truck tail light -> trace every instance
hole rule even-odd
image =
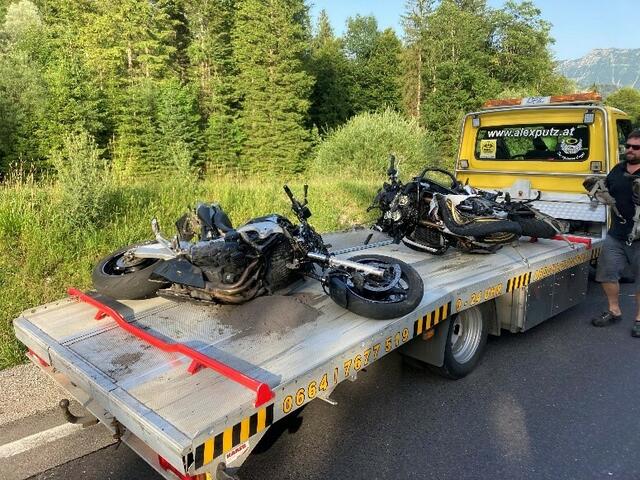
[[[35,353],[32,349],[28,349],[27,356],[31,358],[33,360],[37,361],[41,366],[48,367],[50,366],[44,359]]]
[[[162,456],[158,455],[158,461],[161,468],[174,474],[181,480],[207,480],[207,474],[200,474],[193,476],[186,475],[182,473],[172,465],[165,459]]]

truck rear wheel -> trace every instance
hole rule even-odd
[[[479,307],[475,306],[463,311],[451,318],[445,346],[443,367],[430,367],[430,369],[443,376],[453,379],[460,379],[469,374],[477,365],[484,352],[488,335],[488,320],[484,318],[482,311]]]

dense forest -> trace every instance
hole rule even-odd
[[[484,0],[407,0],[400,35],[391,29],[381,30],[373,16],[349,17],[343,37],[336,36],[324,10],[312,25],[305,0],[114,0],[106,3],[89,0],[4,0],[0,6],[0,170],[5,173],[18,164],[31,166],[37,171],[49,171],[71,136],[87,139],[114,169],[124,175],[142,175],[186,165],[204,174],[269,172],[292,173],[307,170],[324,140],[357,116],[401,118],[424,130],[443,156],[452,154],[460,116],[489,97],[565,93],[574,87],[565,79],[555,74],[549,26],[532,2],[507,2],[502,9],[489,8]]]

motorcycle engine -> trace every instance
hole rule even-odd
[[[247,248],[241,243],[238,234],[234,235],[228,235],[223,239],[199,242],[193,245],[190,250],[190,255],[192,263],[201,268],[208,280],[216,284],[233,284],[237,282],[249,263],[251,259],[247,257]]]
[[[265,282],[265,286],[271,293],[291,283],[301,275],[293,269],[289,268],[294,259],[292,247],[288,241],[281,241],[276,244],[270,253],[264,278]]]

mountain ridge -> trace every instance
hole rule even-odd
[[[559,61],[557,65],[557,72],[575,81],[581,87],[587,88],[593,85],[608,87],[613,91],[623,87],[629,87],[640,89],[640,48],[631,49],[609,48],[598,48],[592,50],[583,57],[576,59]]]

